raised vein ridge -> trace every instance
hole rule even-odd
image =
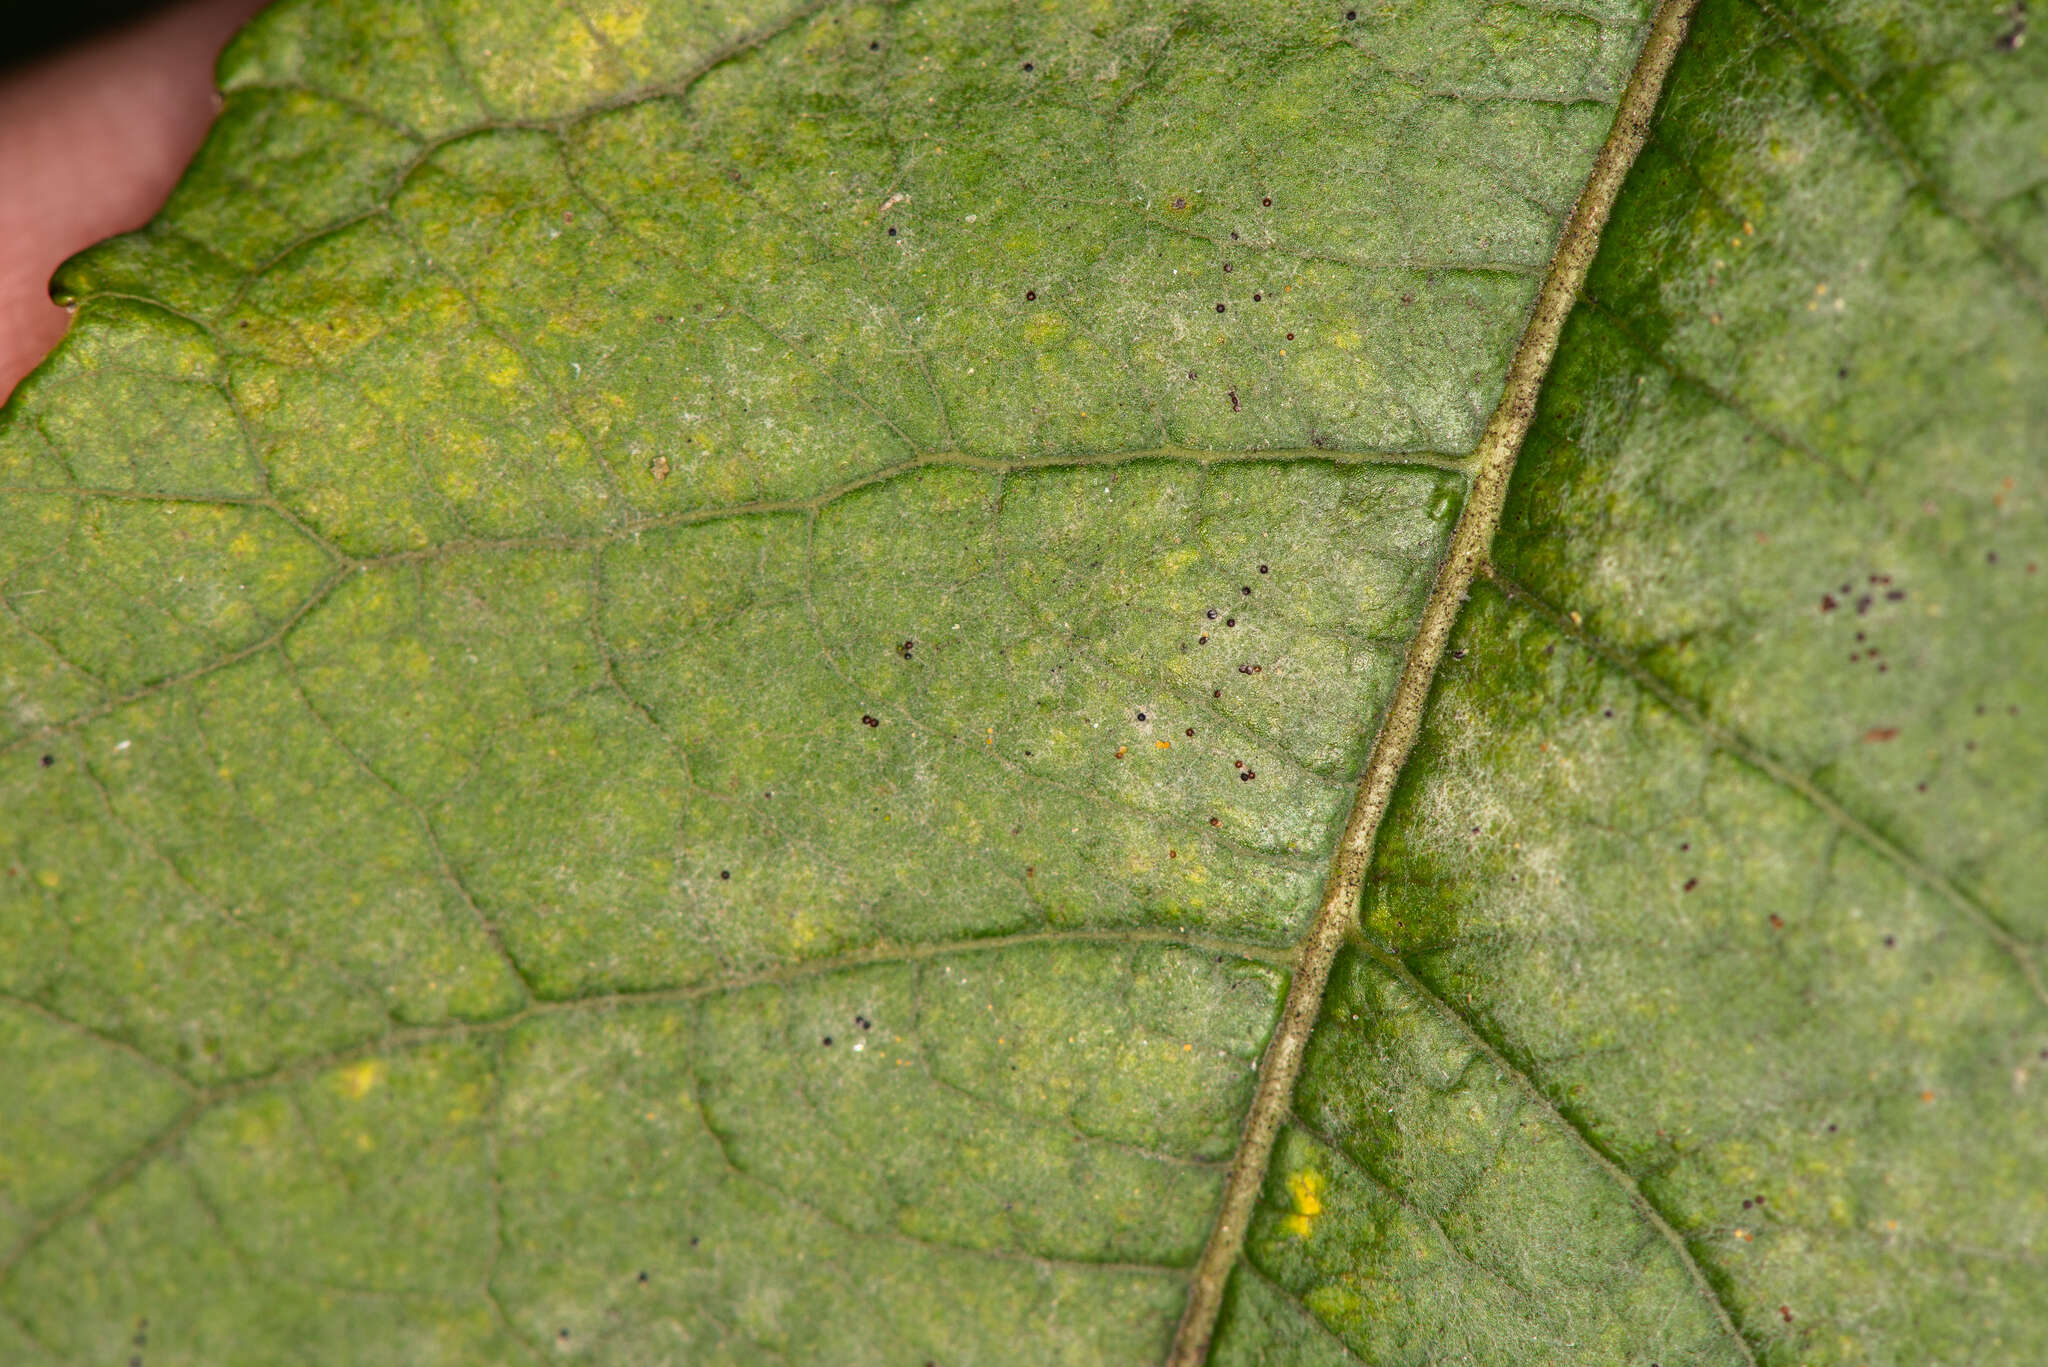
[[[1379,827],[1417,737],[1433,681],[1470,584],[1489,557],[1517,454],[1534,419],[1538,396],[1626,175],[1646,143],[1658,100],[1699,0],[1661,0],[1606,139],[1562,233],[1509,369],[1504,391],[1475,452],[1473,484],[1428,597],[1393,696],[1370,752],[1311,927],[1297,948],[1296,966],[1281,1016],[1259,1065],[1259,1075],[1215,1220],[1193,1273],[1184,1309],[1166,1359],[1167,1367],[1200,1367],[1207,1361],[1228,1279],[1239,1258],[1276,1138],[1285,1120],[1337,952],[1352,931]]]

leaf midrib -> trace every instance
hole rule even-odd
[[[1392,699],[1382,719],[1313,924],[1299,945],[1297,964],[1281,1014],[1261,1060],[1258,1084],[1209,1239],[1205,1244],[1166,1361],[1168,1367],[1205,1367],[1229,1278],[1237,1267],[1280,1128],[1292,1111],[1292,1097],[1337,954],[1352,939],[1467,1035],[1583,1147],[1673,1251],[1746,1362],[1755,1367],[1757,1355],[1682,1237],[1621,1168],[1563,1116],[1548,1097],[1390,951],[1365,937],[1357,919],[1360,899],[1381,823],[1420,733],[1435,677],[1473,580],[1488,562],[1517,456],[1535,417],[1541,390],[1627,174],[1646,143],[1662,89],[1700,0],[1660,0],[1610,128],[1559,240],[1511,363],[1501,398],[1474,455],[1471,487],[1427,600]]]

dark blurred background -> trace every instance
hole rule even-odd
[[[0,0],[0,70],[14,68],[64,47],[166,8],[169,0]]]

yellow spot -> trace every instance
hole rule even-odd
[[[338,1077],[343,1091],[353,1099],[360,1099],[380,1083],[384,1070],[383,1062],[375,1060],[367,1060],[340,1070]]]
[[[1308,1170],[1287,1176],[1286,1185],[1295,1209],[1283,1222],[1286,1230],[1305,1240],[1312,1232],[1315,1221],[1324,1211],[1320,1196],[1326,1185],[1326,1179],[1318,1172]]]
[[[45,870],[38,872],[37,881],[47,888],[56,888],[62,880],[61,875],[57,870]]]
[[[1155,742],[1157,748],[1162,749],[1170,749],[1171,745],[1170,741],[1160,740]]]

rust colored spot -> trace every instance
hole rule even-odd
[[[1867,730],[1862,737],[1863,741],[1869,743],[1887,742],[1896,738],[1900,732],[1896,727],[1874,727]]]
[[[1782,929],[1785,923],[1780,915],[1776,913],[1771,913],[1768,919],[1771,926],[1775,929]]]

